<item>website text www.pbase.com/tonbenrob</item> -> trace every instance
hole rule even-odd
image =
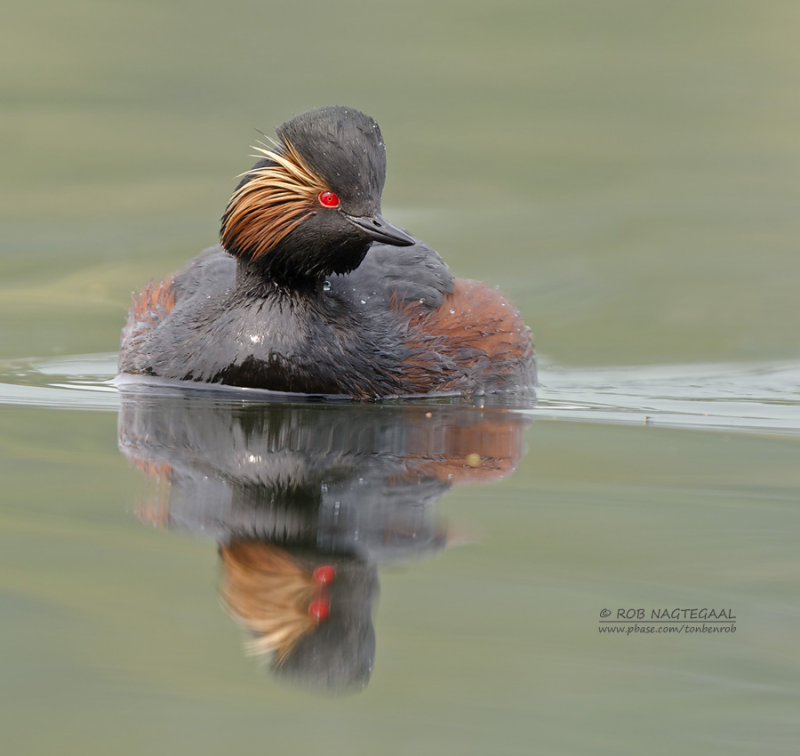
[[[601,622],[598,628],[600,633],[629,635],[638,634],[720,634],[737,632],[735,622],[730,622],[723,624],[689,623],[674,623],[667,624],[655,622],[651,623],[625,622],[621,623]]]

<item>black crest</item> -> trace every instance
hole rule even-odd
[[[380,129],[376,121],[355,109],[338,106],[330,106],[308,111],[293,118],[279,127],[276,132],[281,140],[292,145],[314,171],[326,180],[330,187],[354,212],[366,214],[378,209],[385,180],[386,166],[385,148]]]

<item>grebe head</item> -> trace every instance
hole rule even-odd
[[[244,176],[229,202],[222,219],[221,241],[227,251],[246,263],[252,263],[266,277],[288,285],[318,282],[333,273],[345,273],[357,267],[374,241],[400,246],[413,245],[414,238],[381,218],[381,198],[385,177],[385,148],[378,124],[373,119],[353,109],[341,107],[325,107],[304,113],[279,126],[274,146],[256,147],[260,159]]]

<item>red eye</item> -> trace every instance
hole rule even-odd
[[[321,205],[328,208],[335,208],[339,207],[340,203],[340,199],[335,193],[328,191],[324,191],[319,194],[318,198]]]

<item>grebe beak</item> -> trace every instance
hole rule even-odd
[[[358,228],[363,231],[366,235],[375,240],[386,244],[398,246],[409,246],[416,243],[415,239],[402,230],[389,223],[378,214],[370,216],[356,217],[345,214],[343,214],[345,219]]]

